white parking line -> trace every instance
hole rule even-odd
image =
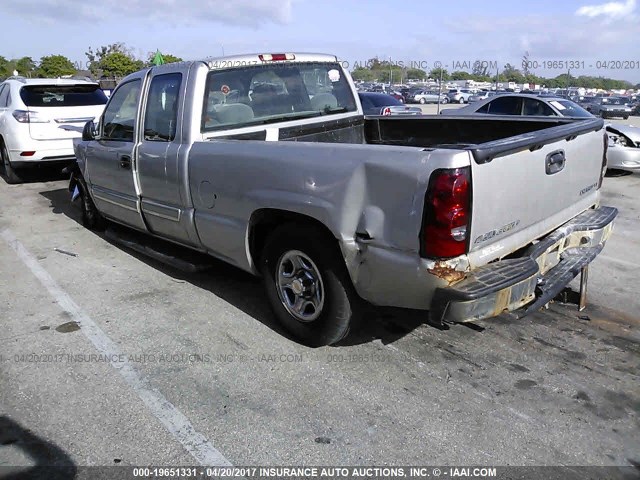
[[[230,462],[201,434],[197,432],[187,417],[182,413],[160,393],[152,388],[133,367],[127,360],[123,362],[111,362],[112,367],[116,369],[124,380],[136,393],[150,411],[199,463],[204,466],[231,466]],[[62,308],[81,326],[81,330],[99,352],[111,358],[128,358],[120,352],[118,347],[99,327],[72,299],[55,281],[13,234],[9,229],[3,229],[0,234],[3,238]]]

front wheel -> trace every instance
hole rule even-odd
[[[8,152],[5,145],[3,140],[0,140],[0,159],[3,166],[3,170],[5,181],[9,184],[17,184],[22,183],[22,179],[11,165],[9,158]]]
[[[625,116],[623,116],[623,120],[626,120],[630,117],[627,115]]]
[[[295,224],[286,224],[275,230],[268,238],[264,248],[261,264],[264,285],[274,314],[285,329],[306,345],[314,347],[334,344],[346,337],[360,315],[361,301],[354,289],[342,258],[333,238],[317,227]]]
[[[426,104],[426,102],[425,98],[420,98],[419,103],[422,104]]]
[[[442,99],[441,103],[444,104],[445,104],[449,103],[449,99],[446,97],[443,99]]]

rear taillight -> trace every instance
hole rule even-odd
[[[391,108],[387,107],[384,107],[381,114],[384,116],[388,116],[391,115]]]
[[[602,186],[603,180],[606,173],[608,161],[607,158],[609,140],[609,136],[607,131],[605,127],[603,138],[603,149],[602,166],[599,179],[598,186],[598,190]]]
[[[16,110],[12,112],[13,117],[20,123],[48,123],[50,120],[37,113],[38,112],[20,110]]]
[[[470,221],[470,204],[471,194],[470,167],[437,170],[432,174],[426,196],[421,237],[421,256],[432,258],[449,258],[458,256],[466,253],[468,232]]]

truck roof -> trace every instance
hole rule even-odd
[[[257,53],[210,57],[200,59],[166,64],[150,67],[159,70],[173,70],[176,66],[190,64],[198,62],[203,62],[208,65],[210,69],[223,69],[237,67],[257,65],[266,65],[272,62],[276,63],[286,61],[287,63],[306,62],[334,62],[339,61],[335,55],[315,53],[295,52],[288,52],[284,53]],[[280,56],[285,56],[285,59],[279,60]],[[267,60],[267,58],[272,58],[276,57],[272,60]]]

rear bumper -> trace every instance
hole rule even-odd
[[[9,157],[11,163],[14,168],[23,168],[38,165],[36,164],[47,162],[63,162],[75,159],[73,144],[73,139],[61,139],[59,140],[37,140],[21,141],[16,145],[10,145],[8,149]],[[20,155],[23,152],[36,152],[30,156]]]
[[[448,322],[453,323],[470,321],[493,317],[507,311],[516,311],[519,317],[532,313],[550,301],[599,254],[612,231],[614,219],[618,212],[613,207],[598,207],[584,212],[556,230],[527,250],[524,256],[491,263],[472,272],[462,281],[446,288],[438,288],[433,297],[429,314],[431,321],[441,323]]]

